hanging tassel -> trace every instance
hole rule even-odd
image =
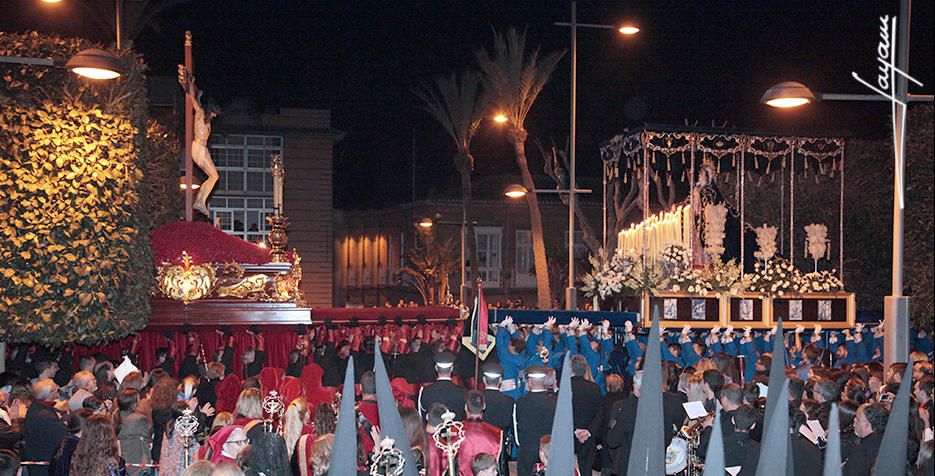
[[[764,176],[759,176],[756,182],[757,189],[758,188],[762,185],[763,177]]]
[[[772,160],[767,160],[767,166],[765,174],[770,174],[772,162]]]
[[[776,176],[774,175],[770,175],[770,184],[774,184]]]
[[[672,161],[671,157],[667,157],[666,162],[666,170],[668,173],[671,169],[671,161]]]
[[[816,185],[820,183],[819,178],[820,177],[816,174],[815,173],[814,178]]]

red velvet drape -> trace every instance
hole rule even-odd
[[[288,354],[295,346],[299,336],[295,329],[271,329],[262,332],[265,341],[266,367],[286,368],[288,364]],[[140,332],[140,341],[137,349],[141,367],[145,370],[152,368],[156,349],[169,346],[163,331],[147,331]],[[81,356],[102,352],[110,359],[116,361],[120,358],[122,349],[131,349],[133,338],[129,337],[118,341],[92,346],[76,346],[72,353],[75,364]],[[241,376],[243,369],[243,365],[239,357],[241,351],[253,345],[253,337],[247,333],[246,329],[233,329],[235,341],[235,354],[232,367],[234,372]],[[201,329],[197,328],[193,330],[204,347],[205,357],[210,360],[214,351],[225,338],[214,329]],[[189,344],[189,336],[179,331],[165,331],[175,343],[177,349],[176,372]]]
[[[446,347],[453,350],[459,346],[464,327],[463,320],[452,326],[440,322],[409,325],[384,324],[364,325],[354,327],[338,325],[328,328],[324,325],[310,326],[315,333],[315,343],[338,343],[344,341],[350,342],[354,350],[358,350],[364,338],[379,335],[385,339],[380,348],[388,354],[395,343],[400,353],[408,352],[407,342],[420,335],[425,343],[438,339],[446,342]],[[153,367],[156,348],[169,346],[167,334],[176,345],[176,372],[189,345],[189,335],[179,329],[171,331],[145,330],[140,333],[137,351],[142,369],[147,370]],[[288,365],[288,355],[294,349],[299,339],[296,327],[276,327],[261,328],[264,339],[266,358],[265,367],[274,367],[285,369]],[[131,349],[133,338],[129,337],[118,341],[92,346],[76,346],[73,352],[73,362],[77,363],[80,357],[100,352],[115,362],[120,358],[121,349]],[[191,331],[204,348],[205,358],[209,360],[225,337],[214,328],[194,327]],[[243,350],[254,345],[254,337],[248,333],[248,329],[235,327],[232,330],[235,342],[234,347],[233,372],[242,376],[243,366],[239,356]]]

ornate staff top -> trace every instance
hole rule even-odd
[[[175,426],[175,430],[179,432],[179,434],[185,438],[190,438],[195,435],[199,427],[199,423],[197,417],[193,414],[192,410],[184,410],[183,414],[176,419]]]
[[[457,452],[465,437],[465,433],[462,423],[454,420],[455,414],[449,411],[442,414],[443,423],[438,427],[433,435],[433,439],[437,447],[447,453],[453,454]]]
[[[264,398],[262,406],[264,413],[269,417],[263,421],[267,431],[272,431],[275,425],[276,433],[282,433],[282,423],[284,411],[284,401],[281,395],[275,390],[271,390],[269,394]]]
[[[383,438],[380,442],[379,449],[376,450],[370,469],[370,476],[402,476],[405,465],[405,459],[402,451],[394,446],[395,444],[394,440],[390,438]]]

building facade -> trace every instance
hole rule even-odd
[[[427,230],[418,223],[430,217],[434,223],[430,231],[435,239],[451,239],[454,243],[452,260],[460,262],[461,201],[453,199],[424,200],[377,210],[335,212],[334,302],[336,306],[376,306],[395,305],[400,300],[422,304],[421,294],[400,278],[400,271],[410,265],[409,255],[414,249],[425,245]],[[536,301],[536,279],[534,271],[532,241],[528,207],[525,200],[475,200],[473,206],[474,231],[477,243],[477,278],[482,279],[486,300],[490,303],[521,299],[528,305],[534,306]],[[563,289],[567,284],[568,210],[561,202],[539,197],[543,217],[546,248],[550,263],[550,278],[554,288]],[[585,203],[582,207],[592,223],[600,233],[601,208],[599,204]],[[575,237],[575,253],[579,271],[589,255],[579,231]],[[450,277],[450,293],[457,300],[460,284],[460,267],[456,264]],[[467,263],[467,282],[473,282]],[[553,295],[564,300],[563,291]]]
[[[209,201],[212,222],[227,233],[257,244],[265,242],[268,231],[266,216],[273,214],[271,158],[275,153],[281,155],[285,172],[283,214],[290,220],[288,248],[296,250],[302,258],[303,277],[302,288],[310,307],[331,307],[333,303],[333,227],[332,168],[333,146],[343,135],[331,128],[330,110],[290,108],[258,113],[226,111],[215,121],[210,142],[210,150],[219,174],[219,179]]]

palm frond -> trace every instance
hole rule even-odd
[[[514,127],[522,127],[528,114],[558,63],[564,55],[564,51],[555,52],[541,57],[537,47],[527,56],[525,50],[525,31],[521,33],[511,27],[505,34],[494,32],[494,45],[492,54],[482,49],[476,53],[478,64],[484,76],[485,84],[500,105]]]
[[[465,71],[459,76],[453,73],[448,76],[441,76],[437,78],[430,84],[424,84],[412,91],[422,102],[422,108],[432,116],[445,130],[454,141],[460,153],[467,150],[470,144],[471,139],[479,127],[481,112],[480,74],[472,71]]]

